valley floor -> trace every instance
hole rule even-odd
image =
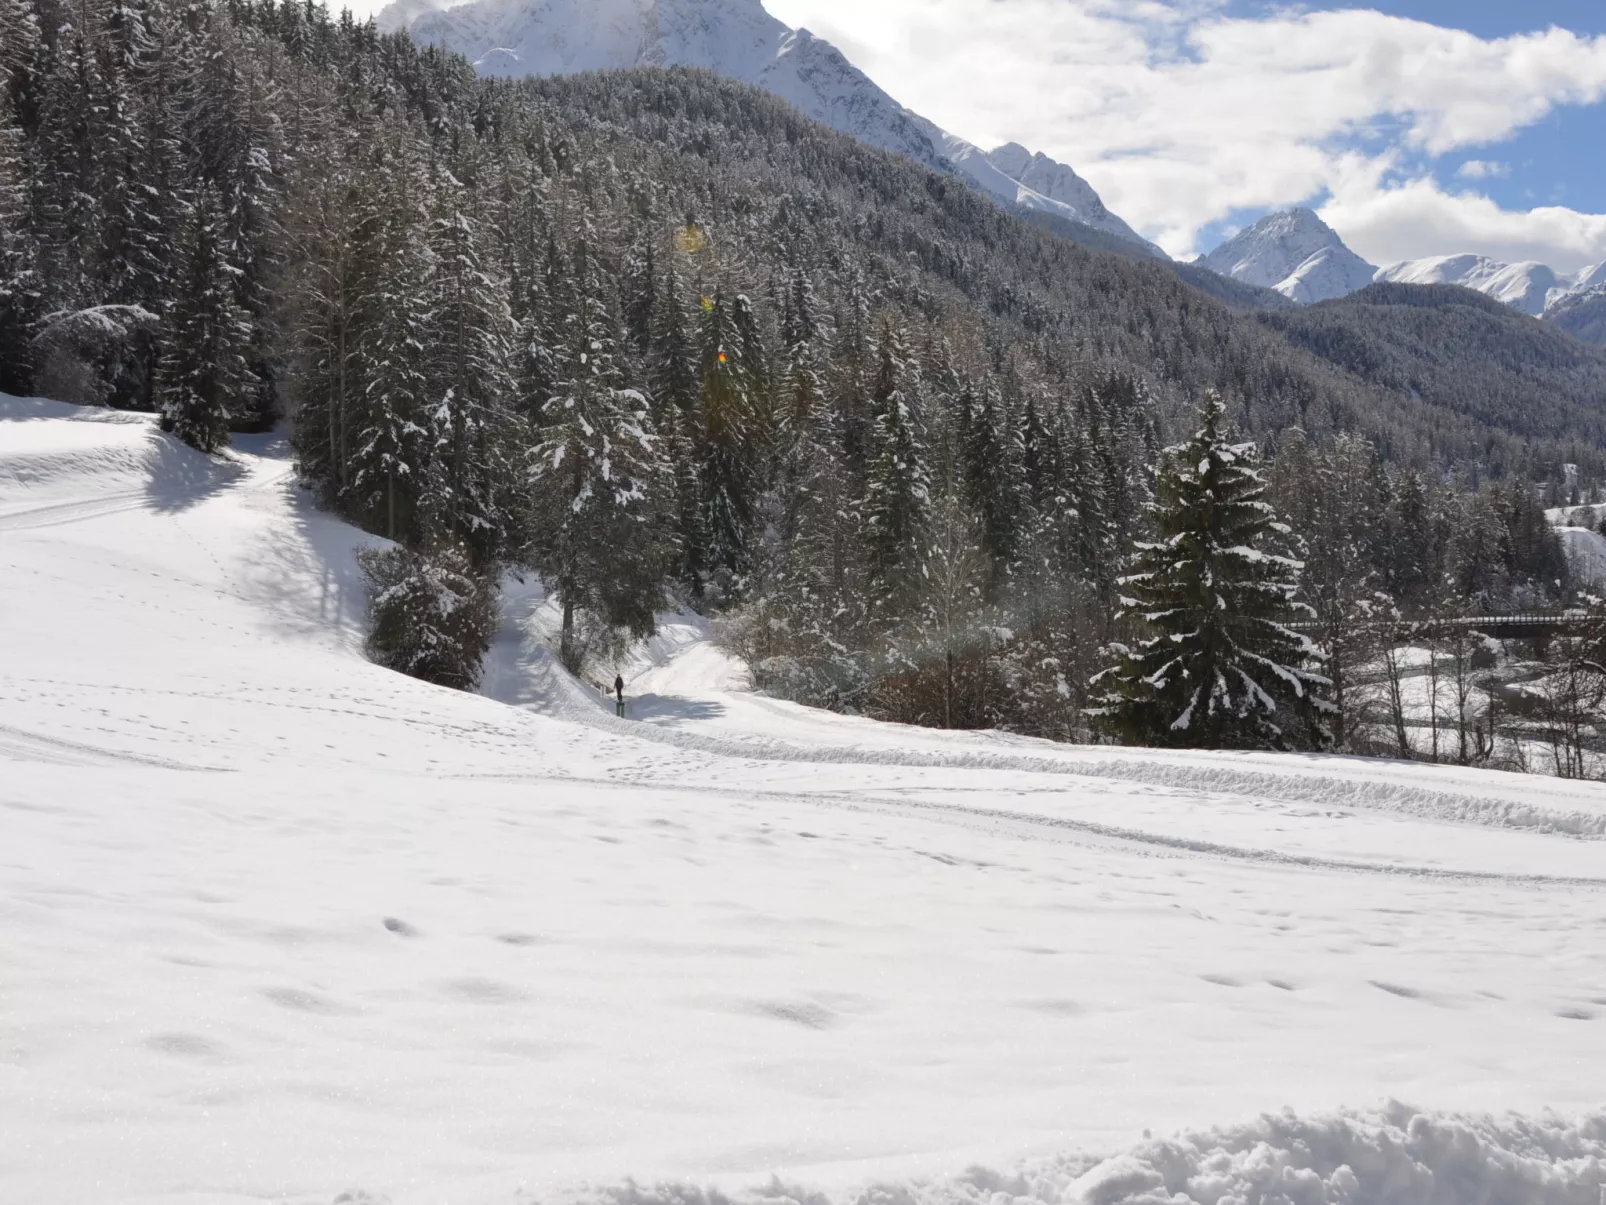
[[[369,539],[313,509],[271,438],[211,462],[175,445],[139,417],[0,398],[0,1200],[22,1202],[455,1202],[697,1200],[694,1190],[607,1189],[634,1180],[842,1198],[880,1182],[876,1200],[1202,1200],[1445,1202],[1485,1199],[1597,1205],[1605,1165],[1606,1057],[1606,787],[1347,758],[1148,753],[906,729],[808,711],[753,695],[691,619],[677,621],[630,667],[631,719],[552,669],[536,592],[513,586],[482,696],[454,694],[387,673],[362,659],[363,594],[352,552]],[[1147,1134],[1189,1133],[1163,1150]]]

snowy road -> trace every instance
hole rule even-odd
[[[752,1187],[770,1178],[846,1196],[871,1181],[923,1184],[922,1199],[1082,1201],[1266,1199],[1309,1171],[1293,1201],[1459,1202],[1511,1175],[1528,1188],[1489,1199],[1596,1205],[1606,1166],[1606,1116],[1507,1129],[1468,1119],[1454,1138],[1402,1108],[1335,1123],[1326,1114],[1400,1099],[1419,1111],[1579,1116],[1606,1106],[1606,789],[1585,784],[1345,759],[1067,749],[1025,740],[880,726],[757,698],[690,619],[672,626],[629,667],[633,719],[615,720],[597,694],[556,674],[541,644],[538,600],[515,587],[481,698],[438,690],[379,671],[361,658],[362,591],[351,553],[368,538],[314,511],[294,486],[282,448],[261,439],[225,465],[177,449],[142,420],[0,399],[0,1202],[126,1202],[515,1202],[633,1178]],[[1211,1127],[1162,1175],[1142,1133]],[[1130,1164],[1092,1165],[1138,1143]],[[1286,1105],[1302,1120],[1255,1121]]]

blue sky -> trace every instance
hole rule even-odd
[[[1486,151],[1449,157],[1442,163],[1426,164],[1445,187],[1466,186],[1456,171],[1469,159],[1509,166],[1509,175],[1481,177],[1477,187],[1506,209],[1529,209],[1539,205],[1562,205],[1598,214],[1606,212],[1606,101],[1588,106],[1565,106],[1506,141],[1489,146]],[[1368,7],[1393,15],[1464,30],[1489,39],[1559,27],[1581,35],[1606,36],[1606,0],[1376,0],[1363,5],[1310,4],[1308,8]],[[1257,0],[1237,0],[1228,10],[1247,15],[1263,15],[1289,6]]]
[[[1513,167],[1510,177],[1486,182],[1485,191],[1507,208],[1526,208],[1540,204],[1561,204],[1595,213],[1606,213],[1606,102],[1588,106],[1564,107],[1491,153]],[[1497,37],[1557,26],[1581,35],[1606,36],[1606,0],[1409,0],[1377,5],[1382,11],[1467,30],[1484,37]]]
[[[827,37],[899,101],[984,148],[1014,140],[1069,164],[1091,182],[1111,208],[1176,256],[1207,250],[1238,226],[1272,210],[1298,204],[1313,205],[1357,251],[1375,263],[1471,251],[1504,260],[1540,259],[1566,272],[1606,259],[1606,0],[1376,0],[1365,7],[1259,0],[860,0],[763,0],[779,19]]]

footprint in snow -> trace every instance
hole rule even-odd
[[[1406,999],[1420,999],[1422,994],[1419,990],[1412,988],[1381,981],[1370,981],[1373,986],[1387,993]]]
[[[1086,1012],[1085,1007],[1075,1001],[1064,999],[1043,999],[1023,1001],[1020,1006],[1035,1011],[1052,1015],[1069,1017],[1080,1016]]]
[[[331,1002],[311,992],[296,988],[283,987],[265,988],[261,993],[267,1000],[281,1007],[294,1011],[326,1015],[336,1015],[345,1011]]]
[[[415,937],[419,935],[419,931],[415,927],[400,919],[393,917],[385,917],[382,923],[385,929],[396,935],[406,937]]]
[[[210,1059],[219,1057],[221,1052],[208,1040],[197,1035],[179,1032],[153,1034],[145,1043],[148,1048],[159,1053],[181,1057]]]
[[[756,1001],[749,1006],[751,1011],[762,1016],[817,1030],[829,1029],[836,1022],[836,1015],[829,1009],[814,1002],[774,1001]]]
[[[508,1004],[522,1001],[527,998],[525,993],[512,985],[492,980],[473,978],[465,978],[448,982],[444,986],[448,993],[469,1002],[488,1004]]]

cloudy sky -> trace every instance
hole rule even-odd
[[[956,134],[987,147],[1014,140],[1072,165],[1096,187],[1109,206],[1176,256],[1202,251],[1270,209],[1308,202],[1372,263],[1473,251],[1508,260],[1539,259],[1565,271],[1606,259],[1606,0],[1379,0],[1373,9],[1251,0],[762,0],[773,16],[829,39],[896,98]]]

